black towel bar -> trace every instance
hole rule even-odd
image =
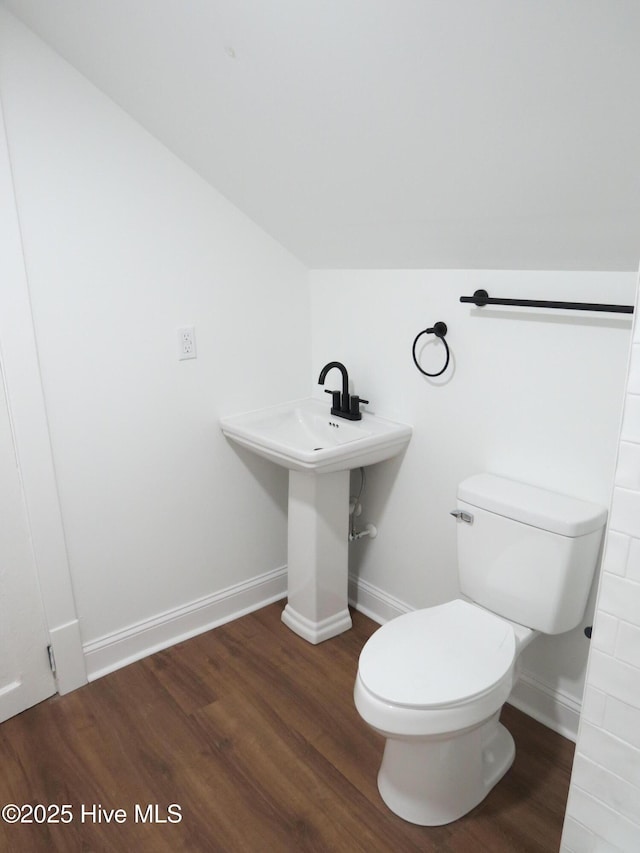
[[[634,306],[628,305],[553,301],[498,298],[489,297],[487,291],[481,289],[475,291],[473,295],[460,297],[460,303],[472,303],[479,307],[489,305],[500,305],[558,309],[621,313],[630,314],[634,313]]]

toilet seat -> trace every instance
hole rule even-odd
[[[387,623],[368,640],[361,653],[359,664],[359,680],[369,695],[388,706],[425,711],[452,708],[474,702],[497,690],[503,693],[505,679],[510,683],[517,647],[515,633],[509,622],[475,605],[458,599],[445,604],[408,613]]]

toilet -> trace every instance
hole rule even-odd
[[[575,628],[582,619],[598,558],[607,512],[602,506],[491,474],[478,474],[463,481],[458,488],[455,518],[461,599],[398,616],[377,630],[362,648],[354,692],[355,705],[363,720],[387,739],[377,782],[382,799],[395,814],[412,823],[433,826],[456,821],[480,803],[511,766],[516,751],[512,737],[499,720],[500,710],[516,682],[518,656],[537,634],[559,634]]]

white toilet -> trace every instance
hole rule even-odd
[[[441,825],[458,819],[479,804],[510,767],[516,750],[511,736],[497,718],[517,678],[517,660],[521,651],[538,633],[557,634],[573,629],[583,616],[597,560],[607,513],[601,506],[489,474],[472,476],[459,485],[456,511],[460,589],[465,598],[403,615],[385,624],[368,641],[361,652],[354,696],[357,709],[364,720],[387,739],[378,778],[379,792],[390,810],[406,820],[421,825]]]

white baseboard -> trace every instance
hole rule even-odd
[[[54,628],[49,631],[50,640],[56,665],[56,680],[58,692],[61,696],[68,693],[87,683],[87,675],[81,640],[78,620],[73,620],[67,624]]]
[[[510,704],[532,717],[544,725],[576,743],[581,709],[581,704],[573,697],[547,684],[528,671],[523,669],[520,673],[519,678],[508,700]]]
[[[541,681],[526,670],[521,670],[519,678],[508,700],[509,703],[554,731],[575,742],[577,736],[581,705],[572,697]],[[349,601],[354,608],[378,623],[383,624],[391,619],[414,609],[369,583],[350,574],[349,579]]]
[[[92,681],[144,657],[256,610],[286,596],[287,590],[287,571],[285,566],[271,571],[250,580],[229,587],[221,591],[109,635],[85,644],[83,648],[88,680]]]
[[[353,575],[349,575],[349,603],[357,610],[372,620],[382,624],[396,617],[414,609],[405,603],[391,596],[369,583]]]

